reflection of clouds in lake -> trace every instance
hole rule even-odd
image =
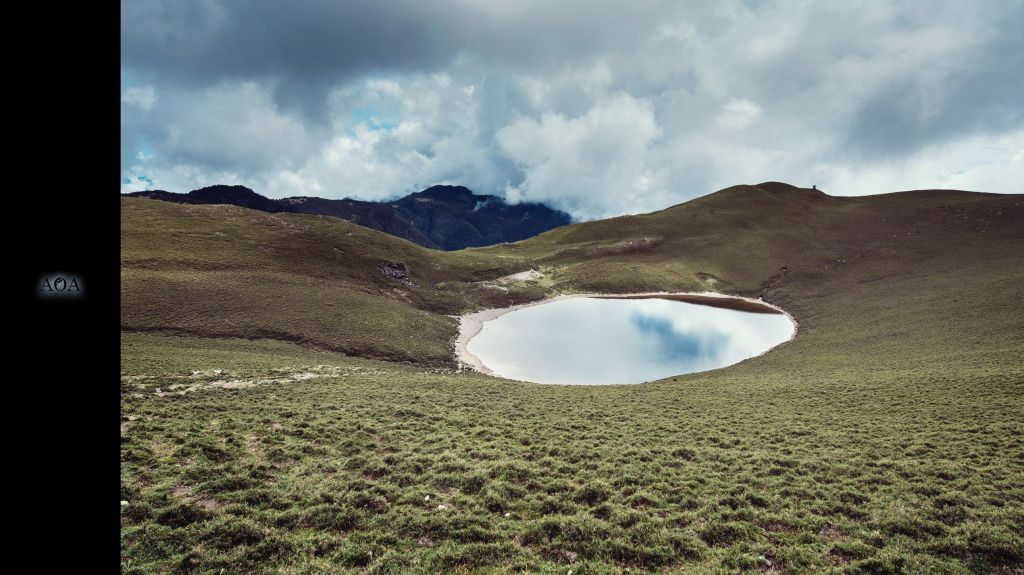
[[[658,299],[641,300],[573,298],[520,309],[484,323],[481,332],[468,343],[467,349],[497,374],[514,379],[546,383],[589,384],[637,383],[674,375],[724,367],[765,351],[789,338],[794,327],[785,315],[758,314]]]
[[[631,319],[632,324],[643,334],[654,336],[658,359],[666,361],[694,363],[700,361],[713,361],[719,354],[722,348],[728,345],[730,338],[728,334],[716,330],[709,330],[702,333],[696,330],[678,331],[673,322],[668,319],[641,313],[635,313]]]
[[[703,334],[706,338],[713,334],[728,334],[728,341],[718,346],[715,365],[706,369],[726,366],[759,354],[785,341],[792,335],[794,327],[789,318],[783,314],[762,314],[717,308],[668,300],[651,299],[638,301],[642,304],[638,312],[670,320],[675,332],[681,334]]]

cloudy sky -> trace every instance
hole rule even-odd
[[[657,210],[734,184],[777,180],[820,188],[833,195],[857,195],[926,188],[950,188],[1006,193],[1024,191],[1024,0],[853,2],[490,0],[132,0],[121,3],[121,191],[160,189],[181,192],[216,183],[245,185],[271,198],[299,195],[386,200],[439,183],[459,184],[516,201],[543,201],[586,219]]]

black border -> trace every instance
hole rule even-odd
[[[19,206],[9,208],[6,215],[20,231],[10,234],[17,252],[18,301],[29,308],[14,310],[26,327],[13,334],[26,354],[7,358],[25,373],[6,381],[17,390],[7,398],[18,422],[8,427],[17,459],[8,462],[8,475],[16,484],[12,497],[20,510],[8,525],[15,533],[14,556],[42,571],[77,571],[86,566],[104,572],[120,571],[120,555],[112,526],[119,518],[119,489],[120,265],[120,4],[106,3],[39,3],[17,16],[10,14],[9,24],[26,27],[8,39],[8,57],[15,62],[16,73],[6,91],[13,99],[8,117],[19,123],[8,151],[10,183],[7,194],[15,196]],[[52,298],[40,293],[40,279],[57,272],[76,276],[82,290],[77,297]]]

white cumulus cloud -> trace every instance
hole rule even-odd
[[[598,101],[580,117],[572,118],[553,113],[544,114],[538,119],[523,117],[500,129],[494,137],[502,152],[522,169],[527,178],[516,188],[518,198],[529,201],[542,201],[570,210],[583,217],[602,217],[618,213],[640,210],[656,203],[665,190],[662,169],[649,158],[661,133],[651,103],[625,94],[618,94]]]

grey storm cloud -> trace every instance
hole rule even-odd
[[[1024,92],[1024,10],[1018,10],[1016,16],[990,22],[990,39],[973,48],[965,41],[966,49],[953,56],[960,66],[938,62],[894,84],[891,89],[867,101],[856,115],[848,143],[857,151],[870,156],[907,153],[929,143],[967,133],[994,131],[1008,126],[1020,126],[1024,120],[1024,107],[1021,103]],[[962,34],[974,33],[967,28]]]
[[[215,183],[243,183],[269,196],[306,195],[387,199],[437,183],[457,183],[517,201],[545,201],[585,219],[654,210],[737,183],[782,180],[848,195],[936,187],[1012,193],[1024,191],[1024,112],[1018,95],[1024,91],[1024,1],[875,2],[861,5],[794,2],[659,2],[496,0],[381,1],[137,0],[122,3],[122,190],[160,188],[181,191]]]
[[[528,2],[513,3],[442,0],[427,2],[412,0],[306,0],[298,2],[279,2],[271,0],[153,0],[122,3],[122,63],[127,67],[150,71],[186,83],[218,82],[224,79],[285,78],[299,90],[323,91],[324,87],[370,71],[407,72],[438,69],[460,56],[477,56],[516,68],[530,69],[581,57],[638,41],[665,12],[666,3],[649,5],[642,11],[623,3],[605,3],[595,11],[591,3],[568,0],[549,6]]]

